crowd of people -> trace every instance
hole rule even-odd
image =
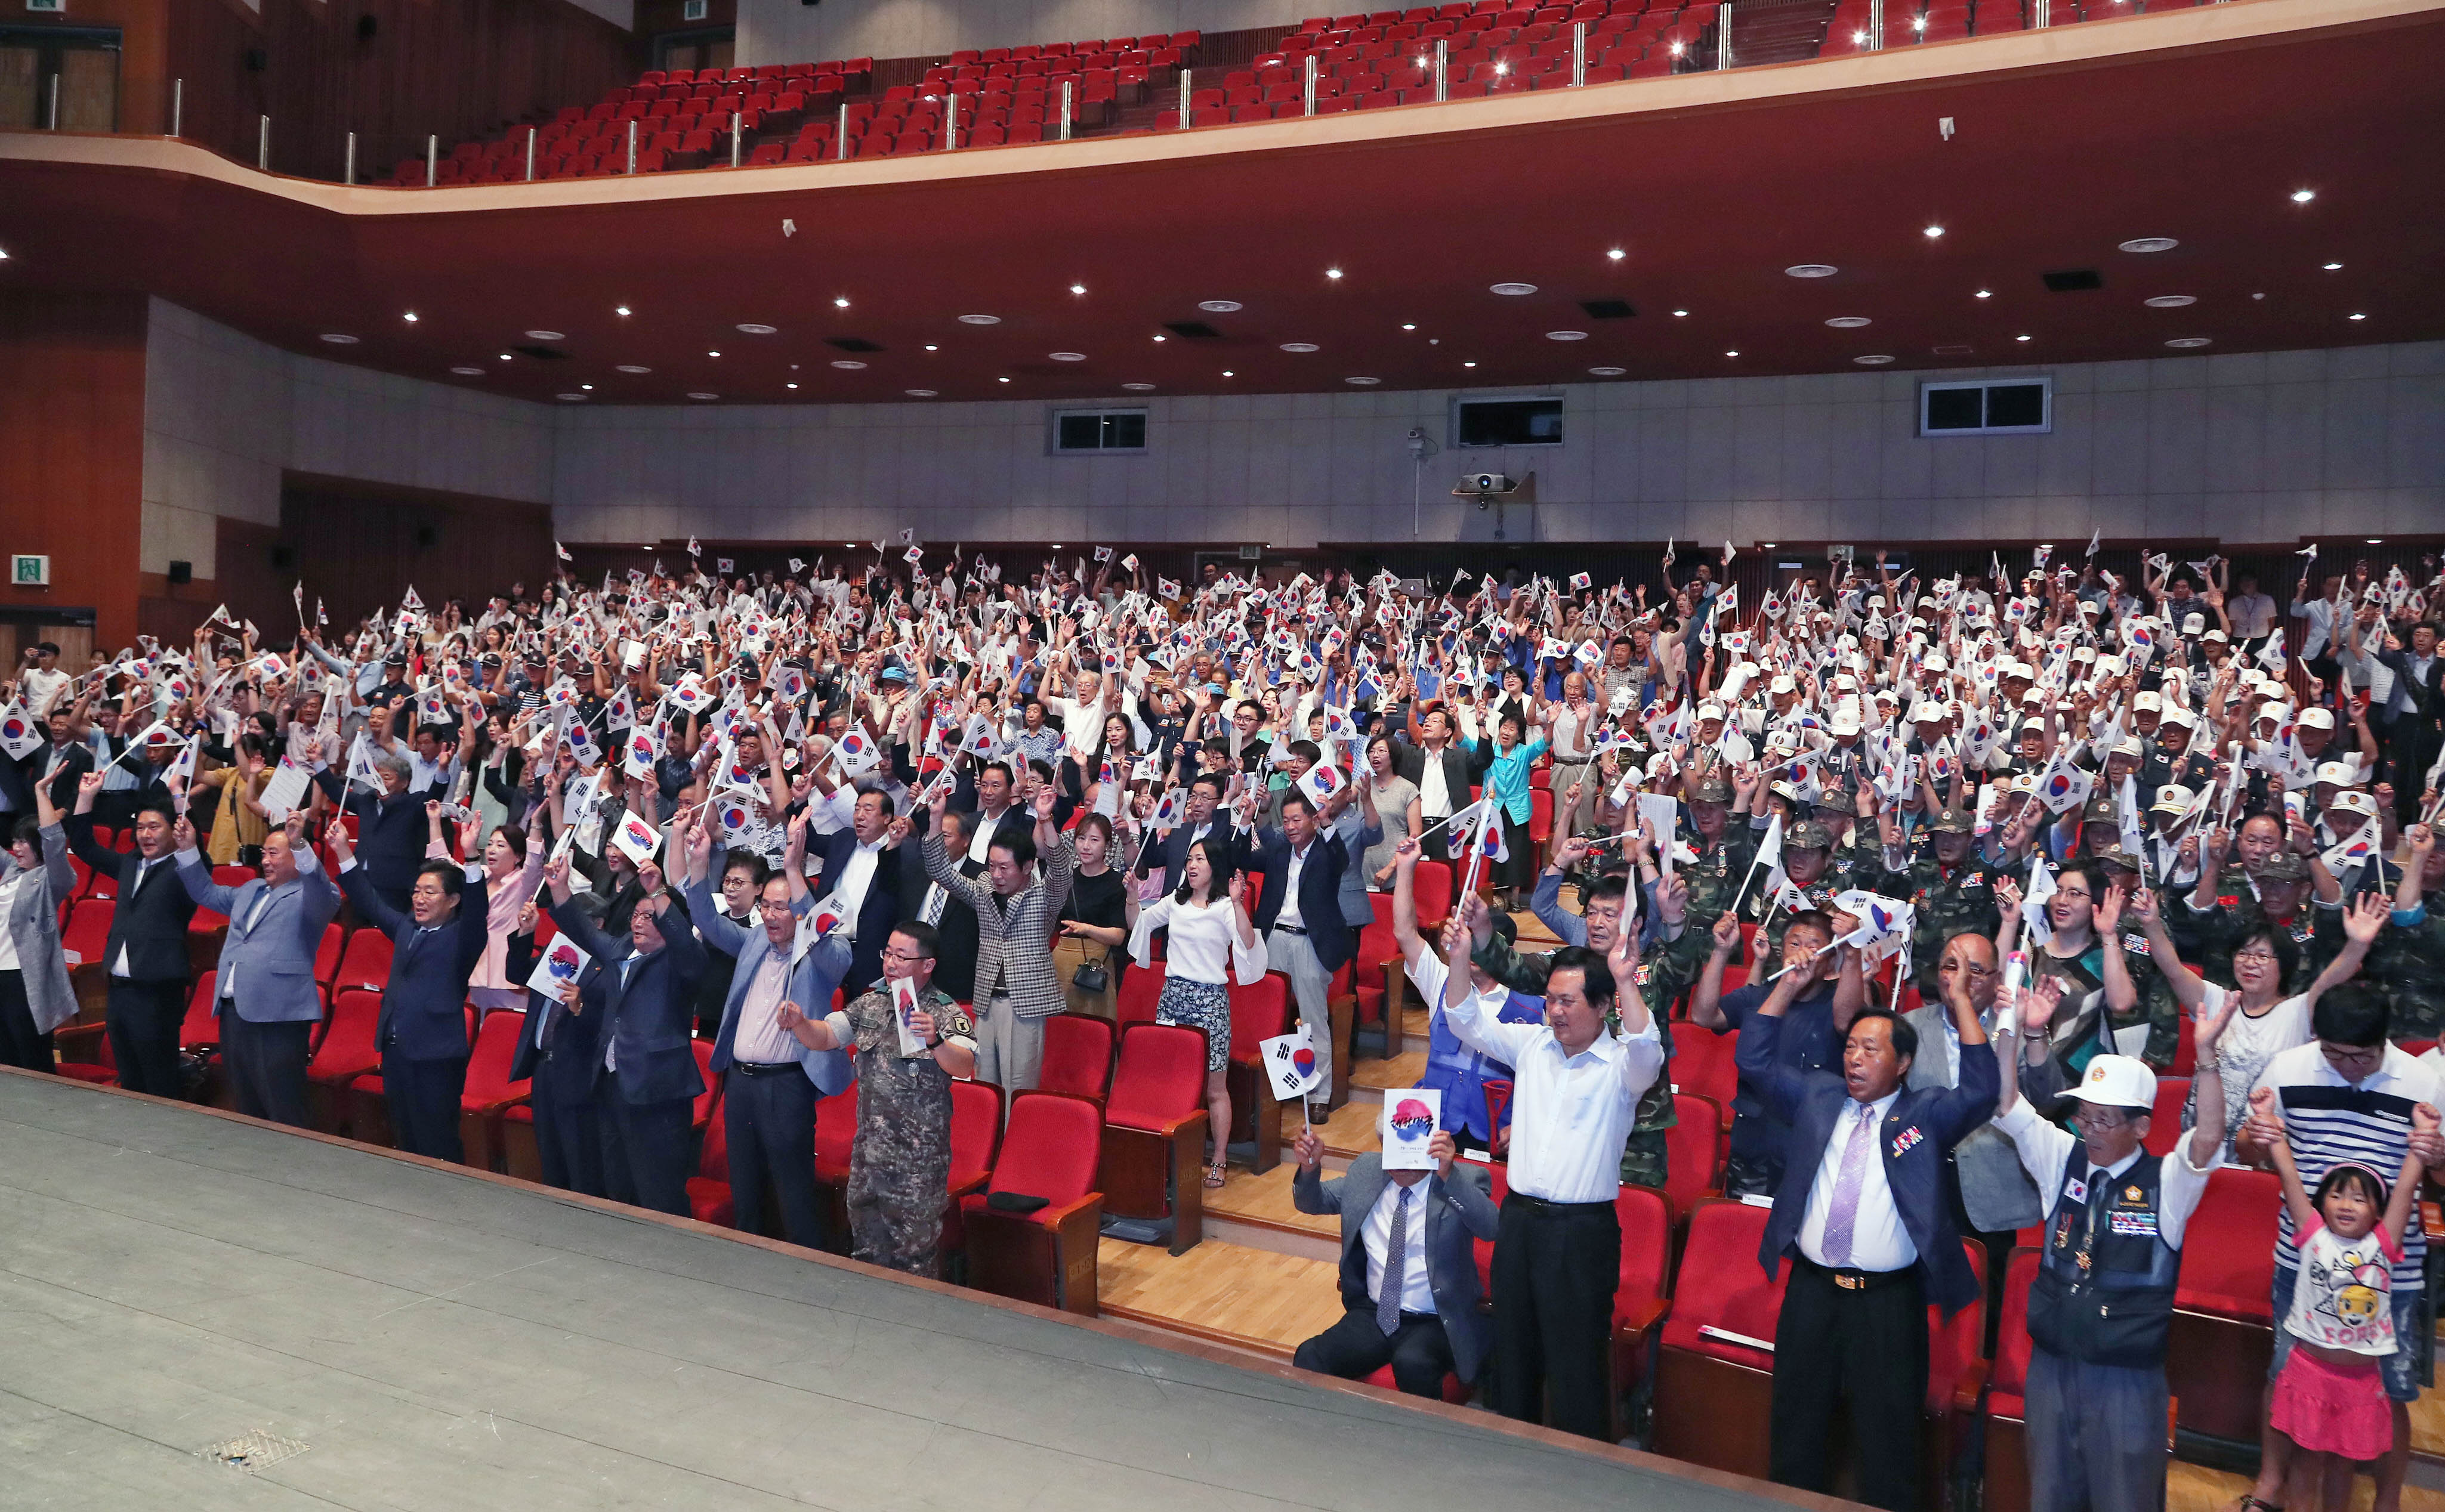
[[[1774,1477],[1826,1490],[1843,1406],[1865,1501],[1913,1505],[1927,1311],[1978,1297],[1961,1245],[2044,1235],[2030,1313],[2029,1469],[2041,1507],[2155,1505],[2164,1485],[2165,1339],[2187,1219],[2221,1163],[2280,1171],[2276,1361],[2256,1512],[2375,1460],[2380,1512],[2399,1499],[2411,1401],[2431,1381],[2435,1308],[2409,1194],[2445,1173],[2437,1052],[2445,1006],[2445,855],[2436,843],[2445,724],[2436,561],[2329,573],[2309,553],[2285,609],[2223,561],[2152,557],[2129,579],[2040,547],[2026,568],[1937,580],[1848,555],[1742,601],[1713,559],[1647,584],[1474,575],[1151,578],[1129,554],[1005,568],[908,544],[896,564],[738,576],[654,569],[427,608],[413,592],[342,635],[318,623],[273,640],[217,612],[185,647],[141,642],[70,671],[37,646],[0,700],[0,806],[14,841],[0,901],[0,1056],[40,1070],[77,1004],[58,939],[70,854],[119,880],[106,957],[108,1041],[125,1087],[180,1096],[189,914],[200,905],[230,918],[215,983],[223,1065],[243,1111],[302,1124],[317,943],[343,903],[395,943],[377,1041],[400,1146],[455,1160],[468,1003],[525,1013],[517,1055],[550,1183],[684,1215],[699,1037],[712,1039],[738,1226],[760,1229],[769,1188],[789,1239],[923,1275],[937,1269],[954,1077],[1035,1086],[1051,1015],[1111,1012],[1127,972],[1163,970],[1158,1017],[1208,1036],[1209,1186],[1227,1179],[1229,987],[1279,972],[1316,1047],[1333,1042],[1329,996],[1383,894],[1430,1035],[1422,1083],[1443,1092],[1431,1170],[1389,1170],[1371,1154],[1326,1182],[1320,1137],[1300,1136],[1295,1200],[1342,1218],[1344,1320],[1299,1351],[1299,1364],[1433,1395],[1455,1373],[1511,1416],[1605,1434],[1618,1186],[1666,1184],[1675,1036],[1738,1036],[1726,1192],[1773,1205],[1761,1264],[1793,1270],[1775,1343]],[[830,1233],[812,1162],[815,1098],[860,1083],[845,1238]],[[2173,1154],[2144,1157],[2157,1090],[2188,1045],[2193,1091]],[[1433,858],[1462,879],[1440,934],[1421,925],[1416,875]],[[1495,1240],[1491,1308],[1482,1305],[1468,1241]],[[1326,1122],[1336,1057],[1320,1054],[1308,1113]],[[1523,950],[1514,912],[1533,914],[1559,947]],[[1470,1155],[1507,1163],[1499,1208]]]

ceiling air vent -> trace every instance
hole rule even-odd
[[[1201,340],[1221,338],[1221,332],[1206,323],[1195,321],[1166,322],[1166,329],[1185,339]]]
[[[516,354],[538,360],[568,360],[569,353],[555,347],[540,345],[514,345],[510,349]]]
[[[1932,354],[1941,357],[1969,356],[1972,353],[1973,347],[1967,344],[1944,344],[1935,345],[1932,349]]]
[[[1624,319],[1635,317],[1635,309],[1628,301],[1616,299],[1583,300],[1581,307],[1587,315],[1595,319]]]
[[[2100,274],[2096,270],[2074,270],[2046,272],[2041,275],[2045,287],[2053,293],[2098,290],[2103,287]]]
[[[868,339],[853,337],[835,337],[826,339],[827,344],[844,352],[862,353],[871,353],[883,351],[881,345]]]

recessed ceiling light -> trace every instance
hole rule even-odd
[[[961,323],[976,326],[993,326],[1000,323],[1000,317],[984,314],[963,314],[957,318]]]
[[[415,323],[419,320],[419,316],[413,311],[408,311],[403,313],[403,320],[408,323]]]
[[[9,254],[4,251],[0,251],[0,261],[8,260]]]
[[[1325,274],[1329,280],[1339,280],[1343,275],[1342,270],[1338,268],[1328,268]]]
[[[1846,329],[1863,327],[1871,324],[1871,318],[1859,316],[1839,316],[1827,319],[1824,324],[1832,327]]]
[[[1152,339],[1155,343],[1165,343],[1167,339],[1164,334],[1155,334]]]
[[[2365,538],[2365,544],[2372,545],[2378,545],[2382,544],[2382,538]]]
[[[623,305],[615,308],[615,314],[620,317],[628,317],[632,312],[629,307]]]
[[[1007,383],[1011,382],[1010,378],[1006,376],[998,378],[998,383]]]
[[[1618,248],[1609,249],[1606,254],[1609,260],[1619,261],[1626,257],[1626,250]]]
[[[1558,330],[1546,332],[1547,340],[1558,342],[1574,342],[1587,339],[1588,333],[1584,331],[1573,330]]]
[[[1151,391],[1157,386],[1149,383],[1132,382],[1123,383],[1122,387],[1126,390],[1139,392]]]
[[[759,336],[775,334],[777,328],[769,325],[751,323],[737,324],[736,329],[741,333]]]
[[[648,366],[634,364],[618,364],[614,370],[625,374],[641,375],[650,373],[652,369]]]
[[[830,365],[837,369],[848,370],[861,370],[867,367],[868,364],[862,361],[849,359],[833,360]]]
[[[938,345],[933,344],[926,344],[923,349],[928,352],[933,352],[939,350]]]
[[[833,302],[837,308],[849,308],[849,300],[845,296],[836,296]]]
[[[2348,319],[2355,322],[2363,321],[2368,317],[2363,313],[2355,312],[2349,315]]]
[[[708,350],[707,354],[709,358],[719,359],[722,354],[718,350]]]
[[[1820,279],[1835,275],[1838,271],[1835,266],[1819,263],[1803,263],[1787,267],[1784,271],[1788,276],[1804,279]]]
[[[1082,362],[1086,360],[1086,355],[1081,353],[1061,351],[1048,354],[1051,360],[1067,363]]]
[[[506,352],[502,352],[497,355],[497,360],[504,363],[513,361],[513,354]]]
[[[1230,370],[1223,370],[1221,376],[1226,379],[1236,377],[1234,371]]]
[[[449,370],[454,374],[463,376],[482,376],[484,371],[480,366],[467,365],[457,365]]]
[[[1690,312],[1686,308],[1676,308],[1671,312],[1676,318],[1687,317]]]
[[[561,401],[568,402],[583,401],[586,398],[585,393],[569,392],[566,392],[556,395],[556,399]]]
[[[1243,308],[1241,302],[1225,299],[1210,299],[1199,302],[1198,308],[1203,310],[1214,313],[1231,313],[1239,311]]]
[[[1500,282],[1490,286],[1490,290],[1496,294],[1509,296],[1522,296],[1535,294],[1538,286],[1521,282]]]
[[[2312,201],[2316,196],[2315,191],[2305,188],[2294,191],[2290,196],[2293,203],[2300,204],[2305,204]]]
[[[1301,342],[1282,343],[1279,348],[1285,352],[1297,353],[1313,353],[1319,349],[1316,344]]]
[[[905,391],[908,397],[924,398],[937,397],[938,391],[927,388],[911,388]]]
[[[1929,239],[1940,238],[1945,233],[1945,228],[1940,225],[1932,225],[1925,227],[1923,233]]]
[[[1724,355],[1727,358],[1737,358],[1740,354],[1737,349],[1730,349],[1726,351]]]
[[[1478,364],[1473,361],[1465,361],[1462,365],[1465,368],[1473,368]]]
[[[1369,376],[1353,376],[1344,379],[1347,383],[1362,386],[1372,386],[1380,383],[1380,378]]]
[[[2033,338],[2028,334],[2020,334],[2015,337],[2016,342],[2025,343],[2031,341]]]
[[[2151,296],[2142,302],[2149,308],[2167,308],[2187,307],[2196,302],[2195,296],[2179,294]]]
[[[1406,331],[1413,331],[1417,328],[1414,323],[1404,323],[1401,328]]]
[[[1890,364],[1894,360],[1891,354],[1866,354],[1853,357],[1855,364],[1865,365],[1878,365]]]
[[[785,384],[786,389],[795,391],[799,386],[798,383],[792,382]]]
[[[2322,265],[2324,271],[2340,271],[2343,266],[2340,261],[2330,261]]]
[[[360,339],[353,335],[339,333],[323,333],[320,338],[325,343],[341,345],[357,345]]]
[[[2212,344],[2212,339],[2196,336],[2170,339],[2165,344],[2168,347],[2179,349],[2189,349],[2206,346]]]
[[[1074,295],[1084,295],[1088,291],[1084,284],[1073,284],[1070,288],[1070,291]]]
[[[581,390],[590,392],[595,386],[587,383],[580,385]]]
[[[720,396],[716,393],[705,391],[692,391],[687,394],[688,398],[695,401],[707,401],[718,400]]]
[[[1611,378],[1621,376],[1627,371],[1621,366],[1600,365],[1588,369],[1592,376]]]
[[[2146,236],[2124,241],[2118,244],[2118,249],[2126,252],[2138,253],[2156,253],[2173,250],[2179,244],[2174,238],[2160,236]]]
[[[556,342],[566,339],[565,333],[551,330],[531,329],[523,333],[528,340],[541,342]]]

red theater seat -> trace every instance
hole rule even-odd
[[[348,1090],[360,1079],[378,1070],[381,1060],[375,1038],[381,1002],[381,991],[343,987],[336,995],[329,1022],[308,1065],[309,1110],[316,1128],[327,1132],[342,1132],[350,1120]]]
[[[2167,1356],[2168,1382],[2178,1404],[2180,1428],[2217,1437],[2249,1441],[2258,1431],[2262,1388],[2272,1347],[2271,1290],[2281,1186],[2274,1173],[2230,1167],[2215,1171],[2187,1228]]]
[[[1023,1091],[1014,1099],[1002,1148],[987,1189],[961,1198],[969,1284],[985,1291],[1092,1316],[1097,1314],[1096,1277],[1101,1194],[1092,1188],[1101,1148],[1102,1112],[1092,1102],[1057,1093]],[[999,1192],[1045,1199],[1045,1205],[1026,1213],[995,1209],[990,1199]]]
[[[2032,1344],[2027,1328],[2028,1295],[2040,1263],[2042,1250],[2025,1246],[2014,1249],[2008,1258],[2000,1315],[1995,1356],[1989,1369],[1985,1406],[1987,1421],[1982,1512],[2027,1512],[2029,1503],[2025,1417],[2025,1389]]]
[[[462,1088],[460,1128],[464,1164],[480,1170],[504,1169],[501,1118],[511,1107],[526,1102],[532,1087],[528,1080],[511,1080],[510,1073],[519,1036],[529,1023],[525,1012],[500,1011],[486,1016],[476,1034]]]
[[[1770,1210],[1732,1201],[1703,1201],[1691,1214],[1673,1305],[1665,1322],[1657,1357],[1652,1425],[1654,1452],[1763,1479],[1767,1465],[1767,1422],[1773,1355],[1700,1331],[1710,1327],[1772,1344],[1789,1268],[1783,1266],[1770,1282],[1756,1260]]]
[[[1738,1075],[1734,1058],[1738,1037],[1736,1033],[1717,1034],[1687,1022],[1676,1028],[1672,1037],[1672,1057],[1667,1069],[1671,1090],[1677,1093],[1692,1093],[1711,1099],[1728,1113],[1737,1092]]]
[[[1185,1025],[1133,1024],[1123,1036],[1103,1132],[1098,1183],[1114,1216],[1174,1220],[1170,1254],[1182,1254],[1202,1239],[1203,1167],[1207,1127],[1205,1098],[1207,1042],[1203,1031]]]
[[[1228,988],[1232,1017],[1232,1045],[1225,1075],[1236,1127],[1233,1135],[1246,1129],[1256,1148],[1248,1168],[1260,1175],[1278,1163],[1283,1110],[1272,1092],[1272,1083],[1260,1062],[1260,1041],[1290,1031],[1292,1008],[1286,977],[1269,972],[1251,987],[1233,982]]]
[[[1681,1091],[1672,1096],[1677,1122],[1667,1132],[1668,1167],[1664,1193],[1675,1221],[1689,1217],[1703,1199],[1718,1194],[1717,1163],[1728,1119],[1725,1108],[1709,1097]]]
[[[1111,1085],[1115,1026],[1111,1020],[1090,1015],[1065,1011],[1044,1019],[1044,1041],[1038,1089],[1079,1095],[1101,1102]]]
[[[726,1124],[718,1120],[704,1132],[697,1172],[686,1180],[686,1193],[691,1215],[697,1221],[727,1227],[735,1225],[735,1201],[728,1182]]]
[[[378,995],[386,984],[395,949],[391,940],[378,929],[369,926],[357,928],[349,937],[332,982],[334,992],[370,991]]]

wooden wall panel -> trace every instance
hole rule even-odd
[[[309,614],[316,596],[323,598],[335,632],[380,607],[395,607],[410,585],[433,610],[454,596],[475,606],[521,580],[532,588],[542,583],[553,560],[551,512],[541,505],[293,475],[284,482],[279,544],[294,553],[294,568],[275,572],[264,556],[273,594],[285,601],[294,581],[304,581]],[[277,613],[293,619],[289,604],[281,603]],[[257,625],[269,630],[270,622],[258,614]]]
[[[0,606],[13,611],[82,607],[95,612],[98,638],[115,648],[135,634],[142,484],[146,303],[141,296],[46,293],[0,295],[0,553],[49,553],[52,586],[21,588],[0,580]]]
[[[258,115],[271,116],[271,167],[279,173],[337,179],[344,166],[346,133],[360,134],[360,181],[388,172],[401,157],[421,156],[426,134],[439,133],[444,153],[458,140],[490,134],[513,121],[594,100],[642,68],[640,44],[630,33],[563,0],[266,0],[259,17],[235,0],[175,0],[166,52],[169,75],[185,79],[184,134],[235,159],[254,160]],[[359,24],[370,17],[372,37],[360,36]],[[250,68],[249,54],[261,53],[262,70]]]
[[[62,27],[71,28],[119,28],[121,33],[118,131],[132,134],[159,133],[166,129],[170,0],[75,0],[63,14],[28,12],[24,0],[0,0],[0,24]],[[177,0],[182,5],[218,4],[220,0]]]

